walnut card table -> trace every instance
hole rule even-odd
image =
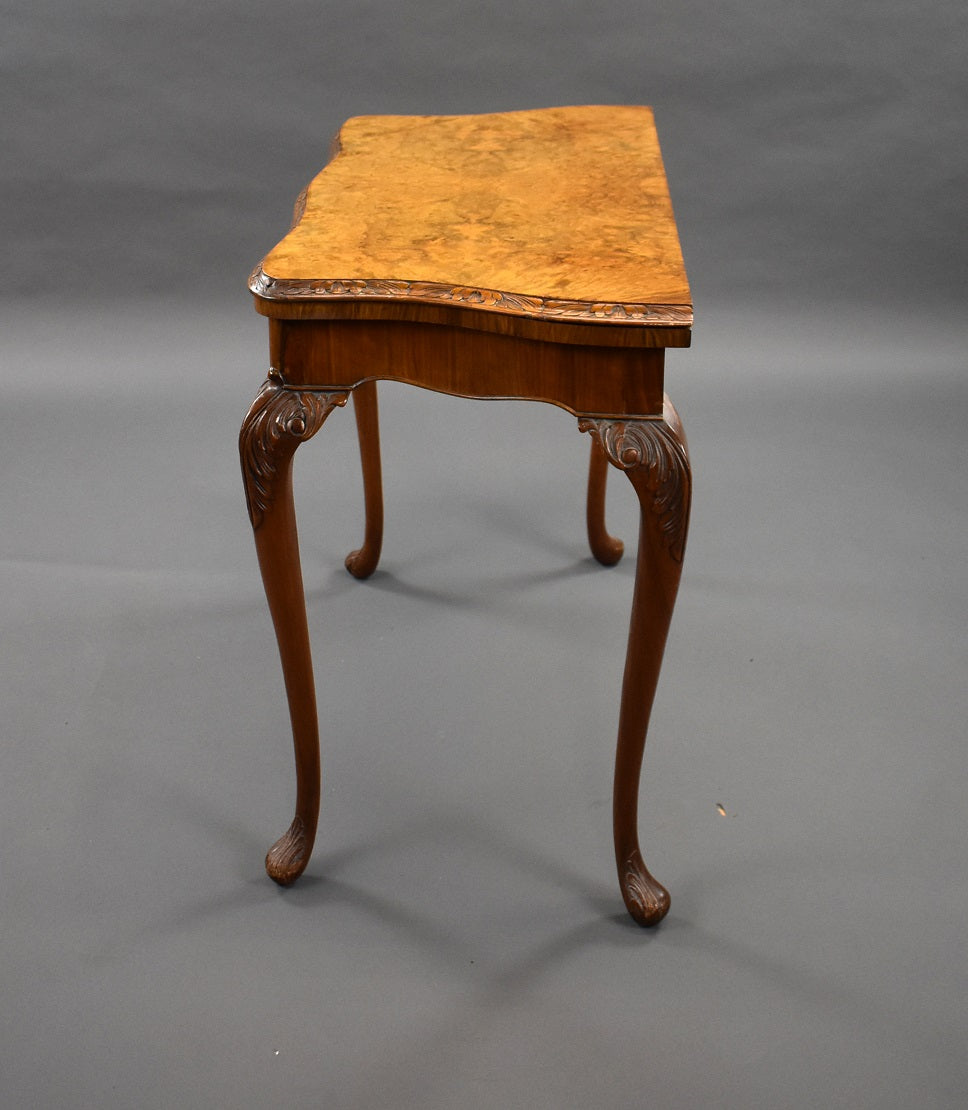
[[[240,430],[240,451],[249,514],[282,662],[294,740],[297,786],[294,820],[266,857],[267,873],[280,884],[291,884],[306,868],[316,833],[320,791],[318,724],[291,480],[293,453],[352,395],[359,435],[365,496],[364,543],[345,560],[350,574],[363,579],[376,569],[382,542],[382,491],[376,381],[397,381],[463,397],[541,400],[571,412],[592,440],[586,514],[591,551],[603,565],[615,564],[624,549],[604,528],[605,486],[609,463],[629,477],[640,503],[640,534],[618,731],[613,800],[615,850],[621,891],[632,918],[646,926],[663,919],[670,897],[643,864],[637,837],[637,801],[644,743],[681,571],[690,507],[691,474],[682,424],[664,392],[664,351],[690,345],[692,307],[652,114],[645,107],[571,107],[473,116],[375,116],[350,119],[337,136],[330,161],[299,198],[292,228],[250,277],[256,310],[269,319],[270,371]]]

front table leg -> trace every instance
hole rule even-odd
[[[691,497],[691,475],[686,440],[678,414],[666,398],[663,419],[646,420],[580,419],[579,430],[590,432],[614,466],[626,472],[638,496],[641,510],[639,544],[626,663],[622,692],[613,795],[613,821],[616,858],[621,889],[629,913],[640,925],[655,925],[668,913],[670,898],[666,889],[651,876],[642,859],[636,832],[640,772],[647,729],[682,568]]]
[[[307,391],[288,387],[276,370],[271,372],[244,420],[240,434],[240,454],[247,501],[263,581],[279,647],[291,719],[295,754],[297,792],[294,818],[287,832],[268,850],[265,867],[270,877],[284,886],[292,883],[304,870],[313,847],[318,819],[320,784],[318,728],[313,674],[292,490],[292,460],[297,446],[316,433],[334,407],[346,404],[347,393]]]

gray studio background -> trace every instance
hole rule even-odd
[[[965,930],[966,500],[964,4],[948,3],[436,3],[19,2],[0,4],[3,295],[0,430],[0,1097],[10,1107],[964,1107],[968,1088]],[[590,560],[582,533],[586,444],[569,416],[550,407],[466,402],[391,386],[381,389],[388,525],[381,571],[366,585],[347,577],[341,559],[361,537],[362,501],[352,418],[338,412],[298,458],[297,499],[323,728],[323,810],[315,856],[299,886],[282,893],[263,876],[262,854],[289,821],[293,776],[281,678],[242,500],[234,440],[266,367],[266,330],[244,291],[248,271],[287,229],[293,197],[322,164],[332,133],[349,114],[471,112],[590,102],[654,105],[697,308],[694,348],[668,356],[668,385],[688,428],[697,482],[690,547],[645,761],[640,826],[647,860],[674,896],[669,919],[649,934],[626,919],[613,874],[608,800],[633,563],[604,571]],[[634,540],[631,492],[611,481],[610,528]]]

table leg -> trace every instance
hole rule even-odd
[[[641,925],[656,925],[668,912],[670,897],[664,887],[653,878],[643,862],[638,843],[637,818],[640,772],[646,735],[666,641],[681,574],[691,498],[691,474],[685,437],[677,414],[667,398],[662,420],[609,420],[585,418],[578,423],[581,430],[590,432],[614,467],[626,471],[640,502],[640,537],[618,732],[613,798],[613,821],[616,859],[623,898],[631,916]]]
[[[607,456],[599,441],[593,435],[591,443],[586,509],[587,530],[589,543],[593,556],[603,565],[612,566],[620,560],[624,551],[624,543],[620,540],[608,534],[605,524],[605,496],[609,464]]]
[[[294,745],[297,784],[295,814],[289,829],[268,851],[265,867],[271,878],[283,885],[291,884],[304,870],[313,846],[318,818],[320,785],[318,729],[315,692],[292,491],[292,459],[298,445],[316,433],[334,407],[346,404],[347,394],[303,391],[288,387],[277,372],[272,370],[242,424],[239,445],[246,496],[265,590],[279,648],[290,713]]]
[[[383,505],[378,410],[376,382],[370,381],[357,386],[352,393],[361,455],[365,508],[365,532],[363,546],[346,556],[345,567],[355,578],[364,579],[370,576],[376,568],[381,553],[383,534]]]

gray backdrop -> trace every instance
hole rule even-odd
[[[176,287],[208,297],[236,293],[238,279],[286,227],[289,198],[318,170],[335,128],[351,114],[474,112],[570,103],[650,103],[656,108],[685,249],[701,304],[782,288],[789,302],[894,298],[922,303],[963,293],[965,142],[964,4],[817,0],[798,5],[756,1],[708,3],[531,3],[355,2],[197,3],[48,0],[3,6],[4,241],[12,252],[17,289],[31,295],[50,290],[52,273],[71,293],[165,293]]]
[[[0,1097],[12,1107],[324,1106],[329,1107],[963,1107],[966,1088],[966,620],[965,17],[964,3],[531,3],[22,1],[0,4],[2,235],[8,277],[0,336],[0,628]],[[388,517],[382,568],[367,585],[348,579],[341,557],[360,540],[361,494],[351,417],[337,412],[297,465],[304,566],[324,727],[324,803],[317,851],[301,883],[282,893],[262,875],[262,853],[289,821],[292,775],[281,679],[243,506],[234,437],[265,370],[265,327],[243,289],[248,271],[285,231],[295,194],[320,167],[334,129],[350,114],[467,112],[592,102],[654,105],[698,312],[693,349],[669,355],[668,384],[688,427],[697,481],[690,548],[645,762],[641,829],[647,860],[674,895],[670,918],[649,934],[628,923],[610,860],[609,776],[633,564],[600,570],[584,547],[584,443],[566,414],[536,405],[475,404],[391,386],[381,389]],[[635,504],[617,476],[608,500],[611,530],[633,540]]]

